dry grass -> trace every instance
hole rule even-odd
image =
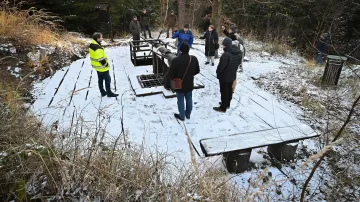
[[[42,10],[37,10],[34,8],[25,11],[14,8],[8,8],[6,4],[2,4],[0,7],[0,36],[2,37],[11,38],[16,41],[24,45],[35,45],[44,44],[51,45],[55,44],[59,37],[57,33],[58,29],[58,24],[56,23],[60,21],[60,19]]]
[[[12,104],[10,108],[7,104],[1,105],[0,114],[0,201],[7,201],[13,200],[20,201],[25,201],[33,197],[43,200],[50,199],[67,200],[85,198],[91,200],[99,198],[105,201],[191,201],[195,198],[212,201],[240,201],[242,194],[237,187],[227,180],[223,172],[215,170],[210,170],[204,173],[199,172],[197,163],[193,154],[192,166],[184,163],[179,159],[179,164],[168,160],[173,158],[171,154],[147,150],[145,145],[135,145],[127,146],[123,143],[105,143],[103,126],[98,125],[104,121],[100,114],[91,125],[97,125],[95,130],[87,128],[87,122],[82,119],[81,115],[77,115],[71,128],[64,130],[58,130],[59,126],[57,121],[48,127],[42,126],[36,118],[26,113],[22,106],[21,98],[14,93],[9,94],[8,89],[1,89],[0,94],[0,103]]]
[[[284,43],[280,43],[275,41],[268,44],[264,47],[264,50],[268,52],[272,55],[280,55],[285,56],[293,49]]]

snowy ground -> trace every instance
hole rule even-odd
[[[202,45],[196,45],[189,53],[198,57],[201,67],[201,72],[197,77],[206,87],[202,89],[198,89],[193,92],[194,109],[190,119],[180,124],[174,119],[173,114],[177,112],[176,98],[167,99],[161,94],[144,97],[136,97],[131,86],[127,69],[135,68],[130,60],[129,47],[124,45],[116,47],[112,47],[105,50],[110,60],[113,65],[110,72],[112,77],[112,87],[121,95],[117,98],[101,98],[97,85],[97,76],[90,66],[89,56],[79,60],[57,72],[53,77],[36,84],[33,89],[37,99],[33,105],[32,109],[48,126],[57,121],[62,130],[71,128],[75,122],[80,120],[88,124],[89,130],[95,130],[100,121],[102,129],[106,130],[104,141],[113,143],[121,132],[123,126],[127,133],[126,141],[137,144],[144,144],[149,149],[170,153],[186,162],[190,162],[190,152],[185,133],[185,126],[196,148],[200,152],[199,140],[208,138],[281,127],[294,126],[301,127],[303,132],[309,134],[313,132],[311,128],[298,119],[303,113],[301,109],[290,103],[282,100],[258,87],[253,80],[259,78],[263,74],[274,72],[282,68],[289,68],[300,63],[300,59],[295,55],[290,55],[286,58],[272,56],[262,52],[247,53],[248,62],[244,63],[244,73],[238,73],[237,87],[230,109],[224,114],[213,111],[212,107],[217,106],[220,99],[219,87],[215,72],[218,59],[214,67],[204,64],[205,59]],[[310,154],[317,149],[316,141],[309,140],[301,142],[298,148],[298,161],[284,165],[281,169],[274,167],[267,168],[266,174],[274,182],[274,186],[269,186],[269,191],[273,190],[271,197],[285,199],[289,197],[298,196],[301,186],[308,175],[308,170],[301,170],[301,164],[305,161],[309,154],[304,155],[306,148],[310,148]],[[239,175],[234,178],[240,187],[248,188],[249,184],[248,180],[259,175],[267,167],[271,166],[264,148],[252,150],[251,160],[258,169],[254,169]],[[224,169],[219,157],[206,158],[207,164],[217,168]],[[317,184],[311,185],[311,189],[316,188]],[[150,73],[153,67],[146,67]],[[199,157],[199,162],[206,159]],[[297,183],[290,182],[293,178]],[[260,137],[254,137],[253,141]],[[70,132],[70,136],[74,134]]]

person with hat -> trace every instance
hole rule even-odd
[[[140,40],[140,36],[141,28],[140,23],[138,21],[136,16],[134,16],[133,19],[130,24],[130,29],[129,27],[131,34],[132,32],[133,40],[136,41]],[[139,45],[139,42],[134,42],[134,45]],[[137,49],[139,49],[138,47]]]
[[[189,24],[185,24],[183,28],[183,29],[180,30],[176,32],[172,35],[173,40],[174,39],[178,38],[178,45],[177,50],[178,48],[178,55],[180,55],[180,47],[183,42],[185,42],[191,47],[193,43],[194,38],[191,31],[189,29]]]
[[[143,28],[144,35],[145,39],[147,38],[146,34],[146,30],[147,32],[148,30],[149,38],[152,38],[151,33],[150,26],[149,28],[150,21],[150,17],[148,13],[147,14],[147,9],[143,9],[143,12],[140,17],[140,22]]]
[[[220,87],[221,99],[220,106],[212,108],[216,111],[221,112],[226,112],[226,110],[230,108],[230,103],[232,99],[233,90],[232,87],[234,80],[235,82],[238,67],[241,63],[242,57],[240,49],[237,45],[233,44],[231,38],[225,38],[222,43],[224,52],[221,57],[216,71],[217,77],[219,81]]]
[[[185,118],[190,119],[191,114],[193,105],[192,96],[192,92],[194,88],[194,76],[199,73],[200,73],[200,69],[198,60],[195,56],[189,55],[190,45],[186,42],[182,42],[180,46],[180,55],[172,60],[171,65],[167,74],[167,77],[171,79],[178,78],[182,79],[182,88],[174,90],[176,91],[178,110],[180,112],[173,115],[178,119],[184,122]],[[186,101],[186,109],[185,107],[184,98]]]
[[[176,16],[174,11],[172,9],[170,12],[170,15],[167,16],[167,21],[166,19],[167,27],[167,38],[169,38],[169,31],[171,27],[172,33],[173,36],[177,22],[177,16]]]

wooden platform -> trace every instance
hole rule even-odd
[[[223,153],[256,148],[283,143],[284,144],[319,136],[312,131],[305,131],[297,126],[289,126],[287,127],[259,131],[249,132],[227,136],[223,136],[215,138],[204,139],[200,140],[200,145],[203,152],[205,156],[210,156],[219,155]]]

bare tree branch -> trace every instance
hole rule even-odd
[[[321,157],[313,168],[302,189],[300,201],[303,202],[304,202],[305,192],[308,185],[314,174],[316,170],[320,165],[323,160],[324,160],[326,152],[321,156]],[[341,128],[338,132],[334,139],[331,141],[333,142],[337,141],[346,127],[349,122],[360,99],[360,95],[355,101],[353,104],[351,109],[346,120]]]

